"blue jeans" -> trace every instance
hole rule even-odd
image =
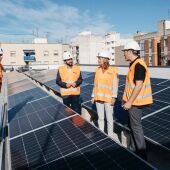
[[[63,103],[67,106],[71,108],[73,110],[80,114],[81,109],[80,108],[80,95],[68,95],[70,96],[65,96],[61,97],[63,98]]]

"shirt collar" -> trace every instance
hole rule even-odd
[[[129,66],[129,67],[138,59],[140,59],[140,57],[138,57],[132,61]]]

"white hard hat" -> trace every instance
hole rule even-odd
[[[2,56],[3,52],[2,48],[0,48],[0,49],[0,53]]]
[[[73,58],[71,53],[69,52],[64,52],[63,56],[63,60],[67,60]]]
[[[127,43],[124,47],[123,51],[126,50],[131,50],[129,49],[136,51],[140,51],[140,47],[138,43],[135,41],[131,41]]]
[[[98,55],[97,57],[100,57],[110,59],[110,52],[105,50],[103,51],[101,51]]]

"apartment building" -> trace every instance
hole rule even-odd
[[[71,47],[73,55],[76,59],[77,63],[82,64],[97,64],[97,59],[96,57],[99,52],[103,49],[104,49],[105,43],[103,37],[94,35],[90,32],[83,32],[81,33],[71,41]]]
[[[170,21],[168,20],[161,20],[163,21],[159,21],[157,25],[157,31],[155,32],[147,33],[143,33],[139,32],[134,34],[134,39],[139,42],[141,49],[140,55],[145,61],[149,66],[159,66],[157,65],[165,66],[170,65]]]
[[[120,38],[120,34],[115,32],[107,33],[106,35],[102,36],[93,35],[91,32],[82,32],[76,37],[72,40],[71,45],[72,52],[75,57],[76,58],[78,63],[83,64],[97,64],[97,60],[96,57],[98,53],[102,50],[109,50],[111,54],[111,57],[110,64],[117,64],[116,61],[117,61],[116,57],[115,52],[116,47],[123,45],[128,41],[133,39],[122,39]],[[121,59],[124,60],[124,57]]]
[[[32,43],[28,44],[22,43],[24,44],[18,43],[0,43],[0,47],[2,48],[4,52],[4,56],[2,62],[2,63],[4,66],[5,67],[10,66],[14,68],[27,65],[31,66],[40,65],[44,65],[49,66],[53,65],[54,66],[63,64],[63,61],[62,56],[64,51],[69,51],[69,45],[65,44],[54,44],[48,43],[46,39],[42,39],[38,38],[39,39],[34,39]]]

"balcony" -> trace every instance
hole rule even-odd
[[[36,60],[35,56],[24,56],[24,61],[36,61]]]

